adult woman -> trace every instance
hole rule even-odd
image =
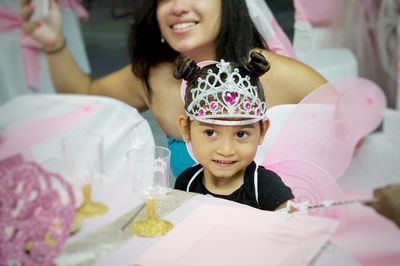
[[[43,45],[48,54],[48,62],[54,84],[58,92],[82,93],[104,95],[124,101],[140,111],[150,110],[166,134],[174,139],[168,142],[172,153],[172,164],[175,175],[192,164],[187,155],[179,154],[176,150],[186,151],[184,143],[178,140],[181,136],[176,123],[178,116],[184,113],[183,104],[180,99],[180,82],[173,77],[174,60],[180,54],[198,61],[223,59],[234,61],[239,61],[248,57],[249,52],[253,49],[259,50],[271,64],[271,71],[261,77],[269,107],[280,104],[297,103],[312,90],[325,82],[324,78],[307,66],[297,61],[271,53],[263,49],[264,45],[248,14],[245,0],[141,0],[135,1],[135,14],[130,36],[131,64],[105,77],[93,81],[77,67],[68,50],[64,48],[65,41],[60,30],[59,14],[56,2],[51,0],[50,16],[39,23],[24,23],[24,30]],[[29,5],[30,0],[22,0],[24,7],[23,18],[27,21],[32,11]],[[175,160],[186,162],[181,164]]]

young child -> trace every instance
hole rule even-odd
[[[252,52],[248,63],[241,65],[231,62],[222,61],[201,68],[193,61],[187,58],[180,58],[177,63],[177,67],[174,74],[177,79],[183,78],[187,83],[185,91],[185,110],[188,117],[180,116],[177,121],[184,140],[191,146],[192,152],[199,164],[189,168],[179,175],[175,184],[175,189],[211,195],[249,205],[264,210],[275,210],[286,206],[286,202],[294,197],[290,188],[285,185],[277,174],[261,166],[257,166],[254,161],[258,145],[262,143],[270,122],[266,117],[266,105],[262,86],[258,78],[270,69],[270,65],[261,53]]]

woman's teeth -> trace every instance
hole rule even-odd
[[[195,25],[195,22],[184,22],[186,23],[181,23],[172,25],[172,29],[179,30],[181,30],[189,28]]]

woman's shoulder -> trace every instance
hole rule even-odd
[[[306,74],[311,75],[314,79],[325,80],[318,72],[309,66],[296,59],[281,55],[268,51],[264,49],[258,49],[266,58],[270,62],[272,71],[274,67],[277,73],[281,75],[288,75],[287,71],[299,71],[299,76],[302,76]],[[291,77],[294,74],[297,76],[295,73],[290,73]]]
[[[271,67],[269,71],[261,77],[261,82],[266,90],[267,97],[269,96],[272,105],[297,103],[309,93],[316,88],[326,83],[326,79],[316,71],[309,66],[295,59],[273,53],[263,49],[259,50],[263,54],[270,63]],[[270,91],[268,96],[268,90]]]

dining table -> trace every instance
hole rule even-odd
[[[141,207],[143,203],[134,194],[132,189],[129,185],[98,183],[93,183],[93,200],[105,203],[109,209],[107,213],[97,217],[85,219],[78,231],[69,237],[56,261],[56,265],[193,265],[178,262],[179,260],[151,262],[140,262],[141,257],[145,255],[153,257],[160,253],[154,247],[164,241],[164,245],[174,246],[177,240],[185,242],[184,246],[191,245],[192,241],[198,241],[198,239],[207,238],[207,234],[199,236],[193,240],[188,232],[182,233],[181,238],[165,239],[176,230],[179,230],[188,218],[200,208],[207,210],[215,208],[221,208],[214,217],[206,217],[207,220],[221,220],[223,216],[227,214],[226,210],[233,209],[237,211],[242,215],[246,215],[246,211],[255,212],[253,217],[247,217],[245,222],[250,223],[257,219],[258,215],[267,213],[281,218],[279,214],[260,210],[244,205],[230,201],[213,197],[209,195],[203,195],[171,189],[163,198],[158,201],[159,205],[157,209],[159,215],[173,223],[174,228],[164,236],[152,237],[140,237],[133,234],[130,230],[133,215],[137,219],[147,217],[146,209]],[[327,239],[307,265],[360,265],[358,261]],[[254,258],[255,265],[268,265],[268,261],[261,254]],[[222,248],[226,240],[217,242],[204,250],[210,250]],[[189,230],[200,230],[201,223],[197,229],[192,224],[188,224]],[[223,225],[228,227],[236,224],[228,220]],[[295,260],[298,265],[306,265],[300,260]],[[221,255],[214,255],[217,262]],[[230,236],[230,240],[235,240],[235,236]],[[211,265],[220,265],[211,261]],[[283,220],[296,218],[290,217]],[[178,245],[177,249],[183,249]],[[193,250],[190,246],[187,250]]]

